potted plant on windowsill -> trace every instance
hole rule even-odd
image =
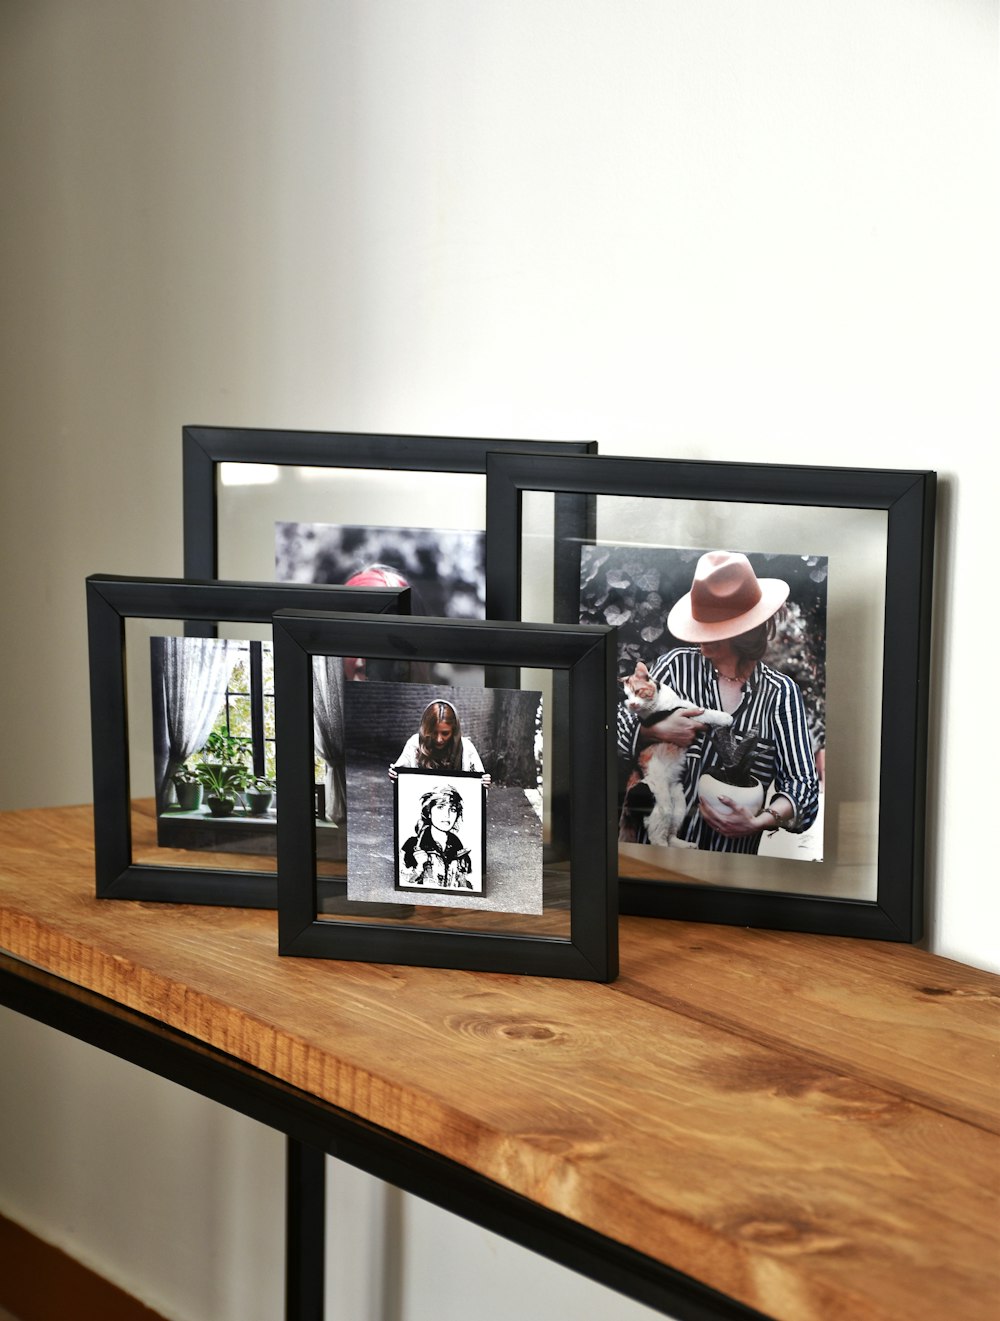
[[[242,764],[221,764],[204,762],[194,769],[200,784],[204,787],[205,802],[211,815],[221,817],[231,815],[240,801],[241,794],[252,781],[252,773]]]
[[[185,764],[178,768],[172,777],[179,810],[186,812],[194,812],[201,808],[204,787],[199,779],[195,768]]]
[[[274,798],[275,788],[274,780],[265,776],[254,776],[249,784],[246,793],[246,801],[249,814],[255,816],[265,816],[270,809]]]

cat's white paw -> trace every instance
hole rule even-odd
[[[732,714],[710,708],[706,708],[696,719],[711,728],[727,728],[733,724],[734,718]]]
[[[668,847],[688,849],[695,849],[698,847],[696,843],[682,840],[675,836],[671,836],[667,842]]]

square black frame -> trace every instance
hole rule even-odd
[[[606,730],[615,706],[615,633],[604,626],[453,621],[421,617],[391,620],[375,616],[282,609],[273,619],[278,767],[284,795],[278,819],[279,954],[610,981],[618,974],[616,841],[613,827],[614,761]],[[461,664],[491,664],[509,671],[522,667],[565,672],[569,682],[569,756],[574,773],[570,787],[571,910],[569,939],[488,932],[469,932],[318,919],[315,832],[311,808],[312,659],[324,655],[362,655],[387,659],[446,660]]]
[[[542,456],[495,455],[488,458],[487,479],[487,611],[492,619],[520,619],[522,499],[524,492],[565,493],[886,511],[887,516],[885,617],[883,638],[876,899],[864,900],[740,889],[620,875],[619,888],[622,913],[910,942],[920,939],[923,931],[925,816],[930,644],[936,473],[929,471],[877,470],[605,456],[568,456],[559,461]]]
[[[270,624],[273,611],[288,605],[311,609],[323,605],[374,612],[409,612],[409,590],[384,588],[361,589],[335,586],[124,577],[93,575],[86,579],[91,706],[96,892],[100,898],[271,908],[277,907],[277,876],[248,870],[144,865],[132,861],[125,627],[127,618],[176,620],[215,624],[222,621]]]

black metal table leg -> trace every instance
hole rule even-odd
[[[288,1321],[321,1321],[323,1302],[323,1152],[447,1210],[679,1321],[767,1321],[765,1315],[663,1264],[536,1203],[443,1156],[329,1104],[159,1022],[0,952],[0,1003],[276,1129],[288,1136],[288,1280],[296,1285],[287,1291]]]
[[[288,1136],[286,1150],[286,1294],[285,1313],[286,1321],[323,1321],[324,1303],[325,1231],[325,1152]]]

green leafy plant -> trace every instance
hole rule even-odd
[[[248,760],[252,753],[249,741],[219,730],[213,730],[197,754],[193,772],[195,780],[203,786],[205,799],[212,815],[229,815],[237,805],[243,803],[243,796],[254,785],[255,777]]]
[[[710,769],[708,773],[716,779],[732,786],[750,787],[756,782],[751,773],[752,759],[761,740],[758,730],[749,730],[743,738],[737,738],[729,728],[713,730],[712,739],[720,764]]]
[[[241,794],[253,783],[253,774],[245,765],[208,763],[203,762],[194,769],[197,781],[203,785],[206,797],[225,801],[238,802]]]
[[[200,752],[202,763],[215,762],[226,766],[236,765],[245,767],[250,751],[247,741],[217,730],[212,730]]]

